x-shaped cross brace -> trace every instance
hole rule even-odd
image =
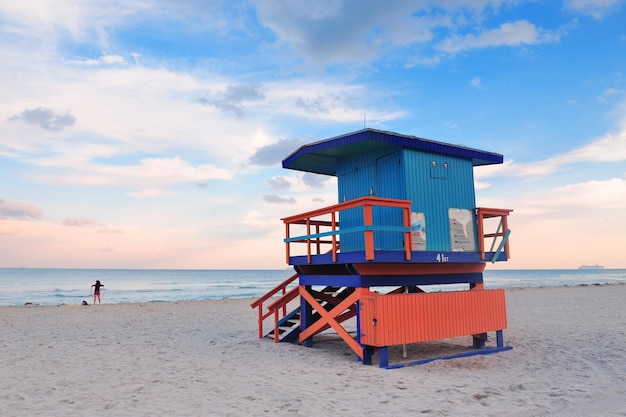
[[[307,291],[305,286],[299,285],[299,294],[319,313],[321,317],[314,323],[300,333],[299,339],[301,343],[319,331],[323,326],[328,325],[334,329],[337,333],[357,355],[361,359],[363,359],[363,348],[341,325],[336,319],[339,315],[360,299],[361,293],[359,288],[329,311],[328,311]]]

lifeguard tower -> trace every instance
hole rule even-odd
[[[487,262],[506,261],[509,257],[507,216],[513,210],[476,207],[473,167],[503,163],[503,155],[391,132],[365,129],[302,146],[282,161],[284,168],[338,177],[338,204],[284,218],[285,229],[286,261],[297,271],[293,276],[253,303],[252,308],[258,308],[259,337],[264,337],[263,321],[273,319],[274,327],[268,334],[275,342],[288,341],[311,347],[315,335],[332,328],[366,365],[370,363],[377,352],[380,367],[390,368],[388,347],[470,335],[475,349],[448,357],[491,353],[511,348],[504,345],[502,332],[507,326],[504,289],[484,289],[483,272]],[[449,284],[468,284],[463,290],[441,291]],[[486,341],[488,332],[496,332],[496,345],[488,347]],[[348,331],[342,324],[353,317],[357,331]],[[287,306],[299,298],[301,303],[294,309]],[[439,290],[428,292],[435,284]]]

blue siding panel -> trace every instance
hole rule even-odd
[[[377,159],[376,164],[376,178],[375,197],[399,199],[403,200],[406,199],[406,190],[404,178],[404,170],[403,153],[398,151]],[[401,209],[389,207],[375,207],[373,211],[374,224],[386,226],[399,226],[403,224],[403,215]],[[377,231],[374,234],[374,244],[375,250],[403,250],[404,246],[403,235],[400,233]]]
[[[408,149],[404,151],[406,164],[407,198],[412,201],[412,211],[424,213],[425,217],[427,242],[426,243],[426,251],[451,251],[448,211],[449,208],[455,208],[475,210],[475,198],[473,182],[473,168],[471,160],[437,154],[420,152]]]
[[[342,202],[365,196],[376,195],[377,191],[377,160],[398,151],[399,147],[387,147],[345,156],[337,159],[338,195],[338,201]],[[363,209],[353,209],[340,213],[339,220],[340,228],[357,227],[363,225]],[[364,250],[364,242],[362,232],[340,236],[341,251],[345,252]]]

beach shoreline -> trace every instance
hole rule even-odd
[[[230,298],[194,301],[48,306],[0,306],[0,359],[4,377],[0,383],[0,416],[41,415],[141,415],[145,416],[242,415],[350,415],[503,416],[617,415],[626,408],[626,337],[623,326],[626,318],[622,305],[626,294],[626,284],[582,285],[570,286],[506,289],[508,324],[503,340],[514,349],[490,355],[467,357],[390,370],[373,366],[360,365],[352,351],[332,332],[317,339],[311,349],[291,344],[278,344],[257,337],[257,311],[249,307],[256,298]],[[471,344],[470,337],[411,345],[409,356],[444,350],[455,344]],[[575,414],[592,408],[598,408],[591,414]]]
[[[176,300],[133,301],[109,302],[105,299],[100,303],[93,304],[91,295],[83,300],[87,302],[87,306],[102,304],[113,305],[136,304],[182,303],[227,300],[249,300],[249,304],[259,298],[246,296],[239,297],[235,296],[225,296],[220,298],[210,297],[200,299],[184,300],[186,299]],[[549,285],[525,286],[502,288],[506,291],[513,291],[529,289],[567,288],[585,287],[612,286],[626,285],[626,283],[616,282],[618,283],[604,282],[596,282],[594,283],[584,283],[568,285],[569,284],[557,285]],[[73,306],[84,306],[82,298],[81,301],[76,303],[67,303],[63,302],[56,304],[45,304],[29,301],[24,302],[24,304],[12,305],[0,305],[0,309],[4,307],[14,307],[31,306],[50,307]],[[486,285],[485,289],[493,289],[496,287]]]

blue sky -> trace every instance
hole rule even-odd
[[[0,267],[173,268],[285,268],[282,217],[336,203],[336,182],[330,178],[281,169],[280,161],[302,144],[369,127],[459,144],[505,155],[504,165],[475,168],[478,206],[514,209],[510,217],[512,260],[495,268],[572,268],[597,262],[607,267],[626,267],[626,2],[622,0],[520,1],[458,0],[436,1],[370,1],[332,0],[305,5],[299,1],[62,1],[30,0],[26,2],[0,1],[0,236]]]

